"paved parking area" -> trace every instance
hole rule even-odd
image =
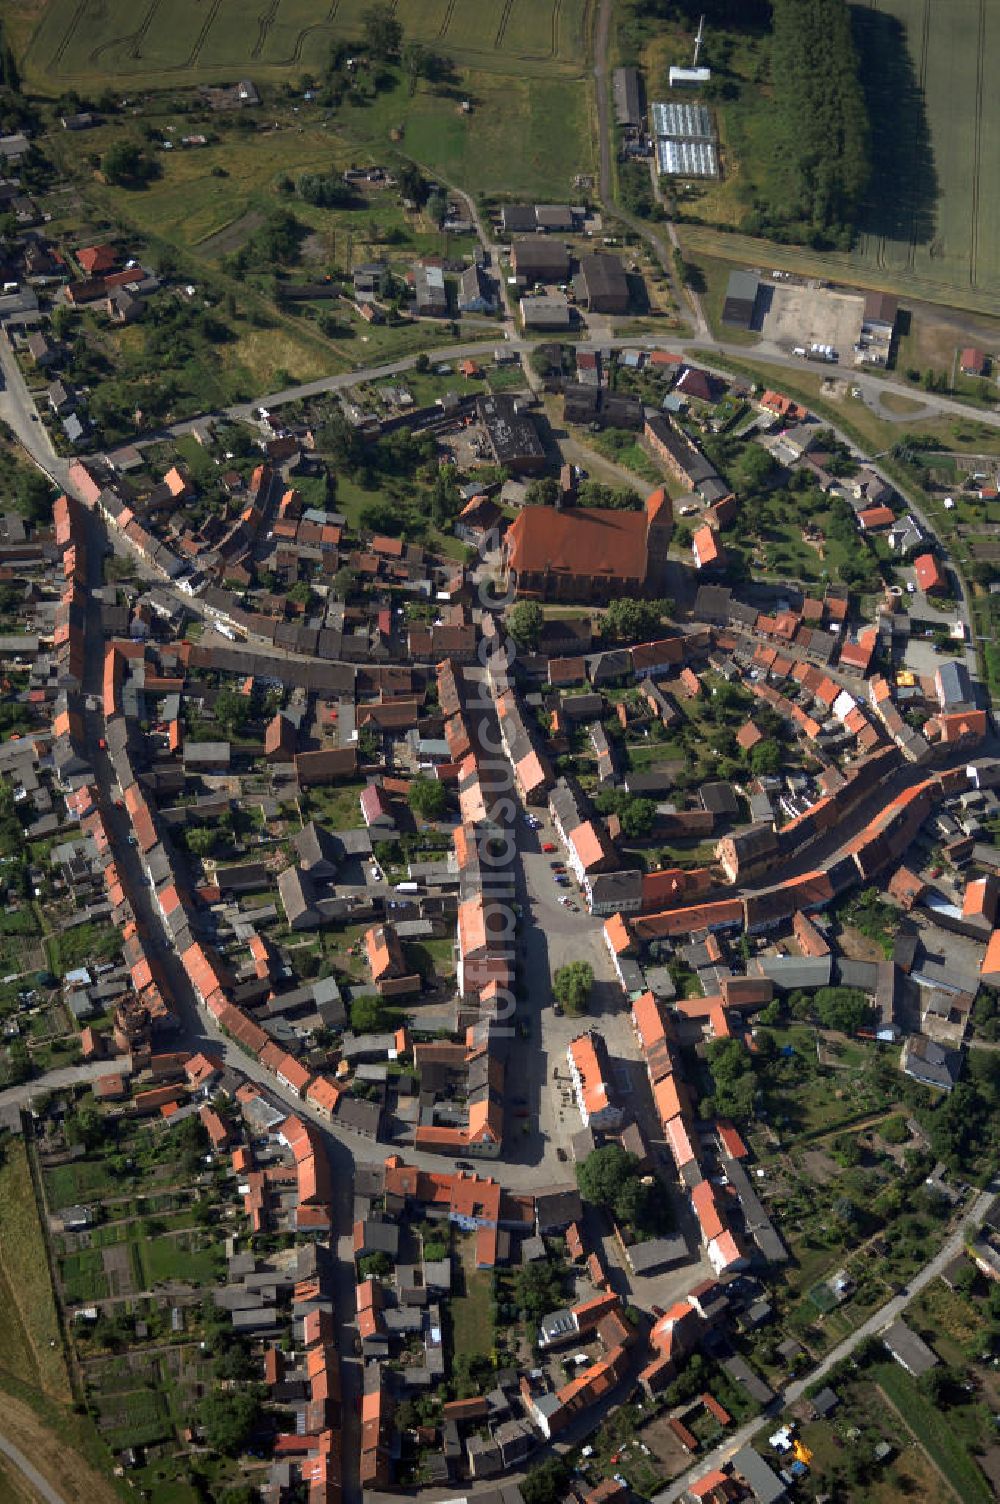
[[[811,343],[829,344],[838,352],[841,362],[847,364],[853,362],[855,345],[860,339],[865,300],[858,295],[780,283],[767,287],[770,296],[770,306],[764,316],[761,329],[764,338],[777,344],[808,347]]]

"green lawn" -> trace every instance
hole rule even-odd
[[[116,960],[121,956],[122,942],[120,933],[109,924],[94,924],[89,922],[54,934],[49,939],[49,948],[53,958],[55,975],[61,977],[78,967]]]
[[[194,1247],[192,1235],[160,1236],[135,1244],[136,1252],[144,1288],[149,1289],[170,1281],[184,1281],[194,1284],[207,1284],[219,1276],[222,1266],[221,1248],[215,1247]]]
[[[104,1398],[100,1405],[99,1428],[109,1447],[115,1451],[131,1446],[143,1446],[170,1437],[173,1431],[165,1396],[156,1388],[147,1388]]]
[[[313,787],[302,799],[304,814],[308,800],[307,818],[313,818],[336,829],[351,829],[363,823],[359,800],[360,794],[366,786],[364,781],[359,780],[346,783]]]
[[[46,1194],[52,1209],[59,1209],[92,1199],[98,1199],[114,1190],[116,1183],[102,1160],[81,1160],[77,1162],[53,1167],[45,1171]]]
[[[662,482],[663,478],[659,469],[647,451],[643,448],[638,435],[618,430],[605,430],[600,433],[581,435],[580,440],[608,460],[634,473],[636,477],[636,489],[641,492],[644,483],[654,486]]]
[[[989,1504],[994,1495],[959,1434],[956,1426],[927,1400],[917,1385],[899,1365],[891,1361],[874,1366],[871,1375],[902,1415],[906,1424],[924,1447],[964,1504]]]
[[[494,1336],[492,1313],[492,1278],[488,1271],[464,1269],[464,1292],[452,1297],[449,1307],[451,1317],[454,1357],[488,1356],[492,1352]]]
[[[108,1283],[103,1271],[103,1258],[100,1249],[85,1249],[76,1253],[65,1255],[60,1262],[60,1272],[65,1300],[69,1304],[81,1304],[106,1297],[109,1293]]]

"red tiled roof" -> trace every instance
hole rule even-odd
[[[937,561],[932,554],[928,553],[916,557],[913,562],[917,584],[920,590],[925,592],[940,588],[944,583]]]
[[[624,584],[644,584],[647,571],[647,511],[631,512],[592,508],[558,511],[551,507],[541,506],[522,509],[508,530],[505,543],[511,568],[519,573],[539,573],[618,580]]]

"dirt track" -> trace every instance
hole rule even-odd
[[[0,1398],[1,1430],[31,1461],[67,1504],[120,1504],[120,1497],[108,1482],[75,1450],[46,1426],[37,1414],[24,1402],[5,1394]],[[12,1504],[35,1504],[38,1495],[26,1484],[21,1484],[21,1492],[12,1494]],[[10,1463],[5,1461],[0,1477],[0,1497],[7,1499],[3,1492],[8,1476],[18,1476]]]

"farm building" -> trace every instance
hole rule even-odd
[[[865,297],[863,320],[863,327],[866,332],[882,334],[891,339],[898,315],[898,300],[894,295],[878,292],[868,292]]]
[[[536,229],[550,233],[571,233],[574,228],[574,217],[571,208],[566,205],[535,205]]]
[[[530,238],[519,238],[512,243],[511,264],[516,274],[524,277],[529,281],[564,281],[569,273],[570,259],[567,247],[559,242],[538,236]]]
[[[580,260],[580,270],[575,280],[575,288],[578,299],[590,312],[609,314],[626,314],[629,306],[629,288],[627,275],[619,257],[603,254],[583,255]]]
[[[501,208],[500,215],[502,231],[508,236],[519,235],[534,233],[537,228],[536,212],[534,206],[528,205],[506,205]]]
[[[656,144],[657,164],[661,175],[704,178],[715,178],[719,176],[716,148],[712,142],[701,142],[658,140]]]
[[[676,66],[671,66],[669,70],[669,84],[670,88],[679,87],[699,87],[708,83],[711,79],[711,70],[706,67],[696,67],[688,68]]]
[[[640,129],[643,121],[641,98],[641,85],[638,69],[634,67],[622,67],[615,69],[613,77],[613,93],[616,124],[632,130]]]
[[[562,330],[569,328],[571,321],[569,304],[564,294],[556,292],[545,296],[527,297],[521,300],[520,309],[522,325],[525,329]]]
[[[742,271],[733,271],[729,277],[722,315],[722,322],[747,329],[751,328],[754,320],[759,292],[759,280],[755,274]]]

